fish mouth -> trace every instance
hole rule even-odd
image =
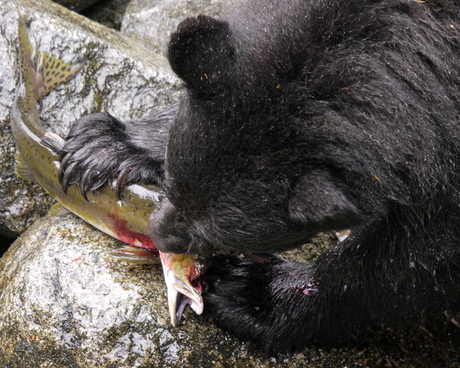
[[[190,305],[191,309],[197,314],[202,314],[204,309],[204,304],[202,296],[202,288],[199,280],[200,272],[194,275],[189,274],[190,267],[183,267],[183,269],[177,269],[177,264],[182,264],[176,258],[185,255],[180,255],[160,252],[160,257],[163,268],[164,277],[167,288],[167,292],[168,306],[170,315],[171,323],[174,327],[178,326],[181,321],[186,306]]]
[[[148,249],[135,247],[127,245],[122,248],[117,249],[111,252],[112,257],[120,261],[124,261],[135,264],[157,264],[161,261],[167,292],[168,306],[171,319],[171,323],[175,328],[180,323],[186,306],[189,305],[194,312],[198,314],[202,314],[204,307],[201,278],[207,268],[208,263],[205,259],[201,259],[197,256],[185,254],[164,253],[154,249]]]

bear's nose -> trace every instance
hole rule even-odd
[[[177,212],[175,206],[173,205],[167,199],[163,201],[161,208],[152,212],[150,216],[148,226],[149,234],[157,248],[161,251],[167,253],[184,253],[188,252],[190,245],[190,238],[187,234],[187,227],[181,216]]]

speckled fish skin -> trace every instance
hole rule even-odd
[[[56,134],[45,131],[40,122],[37,109],[37,101],[62,83],[71,79],[84,67],[85,59],[66,62],[43,52],[38,52],[32,47],[28,37],[26,24],[22,16],[19,16],[20,73],[21,77],[12,109],[11,118],[11,127],[18,151],[17,174],[25,179],[34,179],[54,198],[66,208],[100,230],[130,245],[158,253],[153,242],[148,235],[148,219],[152,210],[159,207],[162,200],[165,196],[162,190],[156,186],[130,185],[123,190],[123,201],[119,199],[114,185],[107,184],[95,191],[88,192],[86,201],[82,196],[78,187],[72,185],[65,194],[58,180],[59,162],[59,153],[65,141]],[[191,304],[196,313],[202,313],[203,305],[200,290],[193,287],[190,282],[198,277],[195,270],[201,270],[193,256],[162,254],[161,258],[165,274],[172,274],[172,286],[167,281],[171,320],[174,326],[180,321],[176,301],[180,292],[184,295],[187,304]],[[181,285],[181,291],[173,286],[177,283]],[[129,255],[130,251],[125,252]]]
[[[149,215],[152,209],[158,207],[164,195],[158,187],[133,185],[125,189],[123,201],[119,200],[114,189],[110,185],[106,185],[99,190],[88,193],[88,202],[83,199],[78,188],[74,186],[68,189],[68,194],[64,193],[58,181],[59,159],[57,152],[64,141],[56,135],[46,132],[41,125],[38,115],[36,101],[63,82],[72,78],[84,65],[84,60],[64,64],[59,60],[53,58],[47,54],[34,52],[28,38],[24,20],[21,16],[19,23],[20,51],[20,67],[22,76],[12,113],[12,130],[18,150],[25,164],[35,179],[51,196],[59,201],[62,205],[102,231],[119,239],[128,244],[145,248],[156,249],[148,234],[147,224]],[[64,77],[53,80],[53,72],[59,68],[65,71],[59,70]],[[54,62],[55,66],[49,64],[46,70],[46,64]],[[51,82],[52,88],[47,87]],[[43,69],[39,70],[40,64]]]

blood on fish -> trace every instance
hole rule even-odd
[[[137,232],[131,231],[127,225],[128,224],[127,220],[121,219],[116,216],[116,214],[112,214],[108,216],[111,223],[116,234],[118,239],[128,244],[138,247],[142,248],[155,250],[157,249],[152,239],[148,235]]]

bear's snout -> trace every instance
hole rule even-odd
[[[169,200],[165,200],[160,209],[153,211],[150,216],[148,228],[149,230],[149,234],[157,248],[161,251],[167,253],[186,253],[189,249],[191,241],[190,237],[187,234],[187,226],[181,218],[174,205],[169,202]]]

